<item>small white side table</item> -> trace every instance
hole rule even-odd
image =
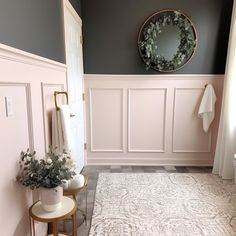
[[[50,223],[52,224],[53,234],[54,236],[65,235],[67,234],[59,234],[58,229],[58,221],[61,220],[65,219],[71,216],[72,218],[73,229],[73,233],[72,236],[77,236],[77,218],[76,214],[77,206],[75,201],[71,198],[63,196],[62,203],[62,207],[57,210],[52,212],[48,212],[43,209],[40,201],[38,201],[31,206],[29,210],[30,226],[30,230],[31,236],[36,236],[35,231],[35,221],[43,222],[46,223]]]

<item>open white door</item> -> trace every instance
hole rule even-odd
[[[72,157],[76,160],[77,164],[77,171],[80,172],[84,165],[84,131],[84,103],[83,99],[84,83],[83,61],[82,46],[82,20],[76,12],[71,5],[68,0],[63,0],[64,16],[65,40],[66,55],[67,73],[67,83],[68,87],[69,103],[71,111],[71,120],[73,140]]]

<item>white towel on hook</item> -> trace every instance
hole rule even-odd
[[[73,143],[72,134],[71,132],[70,109],[69,105],[63,105],[59,107],[60,109],[61,124],[62,130],[63,142],[63,146],[66,151],[71,151]]]
[[[58,153],[62,153],[63,151],[64,146],[63,143],[63,138],[62,129],[61,120],[60,111],[53,109],[52,114],[52,147],[54,151]]]
[[[198,115],[203,121],[203,129],[206,133],[207,132],[211,124],[214,119],[215,113],[215,107],[216,97],[214,89],[212,85],[210,84],[209,83],[205,89],[201,102],[198,113]]]

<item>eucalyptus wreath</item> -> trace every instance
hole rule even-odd
[[[166,72],[175,70],[179,68],[187,62],[192,56],[196,46],[196,34],[193,26],[190,20],[184,15],[178,11],[172,11],[168,10],[152,16],[144,25],[140,32],[138,43],[140,54],[143,59],[145,66],[147,70],[151,68],[160,71]],[[163,26],[164,28],[166,25],[177,26],[180,32],[180,43],[176,52],[171,60],[167,60],[163,55],[158,54],[158,34],[161,34]]]

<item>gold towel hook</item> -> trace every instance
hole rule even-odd
[[[55,91],[54,94],[54,98],[56,110],[59,110],[60,109],[57,104],[57,95],[62,94],[64,94],[66,97],[66,104],[68,105],[69,104],[68,101],[68,93],[66,91],[62,92],[58,91]]]

